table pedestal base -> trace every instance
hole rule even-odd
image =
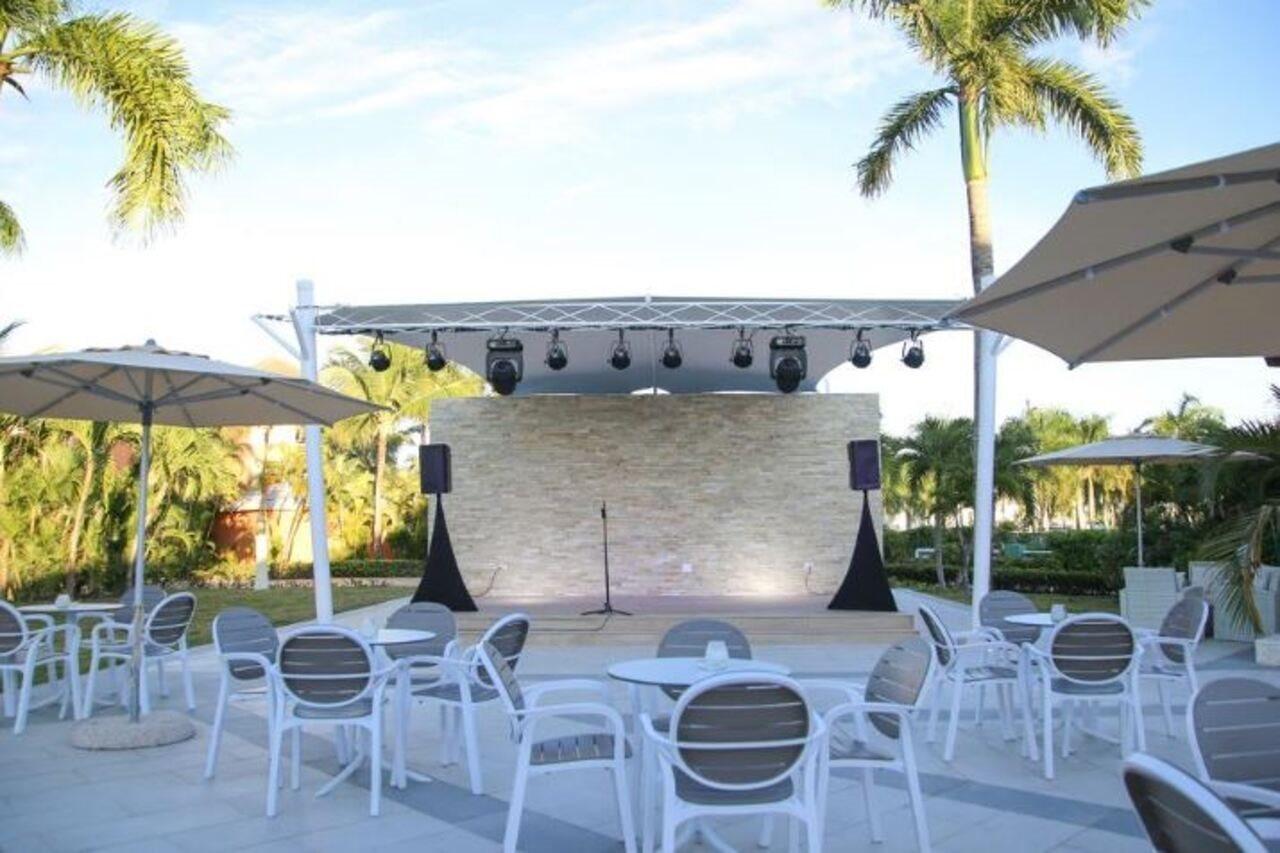
[[[191,739],[195,734],[195,727],[187,716],[179,712],[160,710],[144,716],[136,723],[130,722],[127,716],[112,716],[87,719],[75,724],[71,732],[71,742],[74,747],[89,750],[128,750],[163,746]]]

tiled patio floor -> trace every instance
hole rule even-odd
[[[232,706],[216,780],[207,783],[201,776],[216,684],[216,660],[208,648],[193,653],[198,705],[198,738],[159,750],[117,754],[80,752],[68,744],[68,728],[48,709],[35,713],[25,736],[0,731],[0,849],[7,851],[138,850],[407,850],[458,853],[499,850],[515,756],[503,715],[495,705],[480,712],[485,795],[471,795],[462,766],[440,767],[437,714],[420,708],[412,721],[410,764],[436,776],[437,782],[411,784],[405,792],[384,787],[383,815],[369,818],[365,773],[318,800],[312,794],[338,767],[324,728],[304,740],[302,790],[283,790],[278,818],[265,819],[266,733],[260,705]],[[1121,787],[1116,746],[1085,739],[1072,757],[1058,764],[1058,779],[1050,782],[1018,754],[1016,743],[1004,743],[993,719],[980,730],[962,726],[954,763],[942,762],[940,744],[921,744],[920,759],[929,825],[936,851],[1147,850]],[[520,848],[548,853],[622,850],[610,790],[599,771],[534,779],[529,795]],[[521,678],[602,677],[607,662],[652,654],[652,647],[538,647],[535,641],[521,664]],[[759,647],[755,656],[788,664],[798,677],[863,677],[881,650],[874,646],[793,646]],[[827,829],[828,850],[872,849],[860,785],[847,778],[835,779]],[[905,794],[894,778],[885,775],[881,798],[887,838],[882,851],[915,850]],[[1208,642],[1200,655],[1206,679],[1241,671],[1258,674],[1246,645]],[[1153,703],[1148,716],[1149,750],[1186,766],[1191,762],[1184,735],[1169,740]],[[759,821],[738,819],[718,827],[740,850],[754,849]],[[627,708],[625,690],[614,685],[615,706]],[[963,610],[946,605],[948,618],[963,622]],[[160,705],[180,708],[179,689]],[[359,625],[366,613],[344,614],[344,621]],[[773,848],[786,849],[781,825]]]

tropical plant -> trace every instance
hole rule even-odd
[[[902,440],[897,455],[906,484],[923,504],[933,523],[935,568],[938,584],[945,587],[946,579],[943,552],[943,536],[946,519],[958,510],[965,501],[962,482],[972,457],[971,448],[972,430],[968,419],[951,419],[928,416],[916,425],[911,435]]]
[[[215,168],[231,155],[231,147],[221,133],[230,113],[224,108],[201,99],[193,84],[186,59],[178,43],[153,25],[124,12],[78,13],[69,0],[6,0],[0,4],[0,92],[7,88],[26,99],[26,80],[33,76],[50,86],[67,92],[84,108],[105,113],[109,126],[124,137],[124,161],[108,182],[113,198],[108,220],[116,232],[132,231],[146,238],[182,219],[186,198],[186,175]],[[0,253],[20,253],[26,241],[17,216],[10,206],[0,201]]]

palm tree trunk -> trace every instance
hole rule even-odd
[[[95,476],[97,459],[94,450],[91,446],[86,455],[85,466],[68,542],[67,572],[65,581],[67,594],[74,597],[78,578],[78,570],[80,547],[89,497],[92,490]]]
[[[942,589],[947,587],[945,574],[943,554],[943,515],[940,511],[935,513],[933,522],[934,530],[933,540],[934,544],[935,568],[938,584]]]
[[[378,430],[375,469],[373,503],[372,555],[376,557],[383,557],[383,481],[385,473],[387,446],[387,429],[380,425]]]

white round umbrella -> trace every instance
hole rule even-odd
[[[150,340],[143,346],[0,358],[0,411],[28,418],[49,417],[142,424],[138,494],[136,549],[133,579],[135,593],[131,668],[131,721],[138,721],[143,618],[142,595],[145,573],[145,533],[152,424],[195,427],[327,424],[379,408],[374,405],[338,393],[313,382],[213,360],[204,356],[164,350]]]
[[[1093,466],[1116,465],[1132,465],[1135,470],[1135,493],[1137,537],[1137,560],[1139,567],[1144,565],[1143,519],[1142,514],[1142,468],[1144,464],[1171,464],[1217,460],[1241,461],[1260,458],[1248,453],[1227,453],[1220,448],[1170,437],[1140,434],[1112,438],[1042,454],[1020,460],[1016,464],[1045,467],[1060,465]]]

